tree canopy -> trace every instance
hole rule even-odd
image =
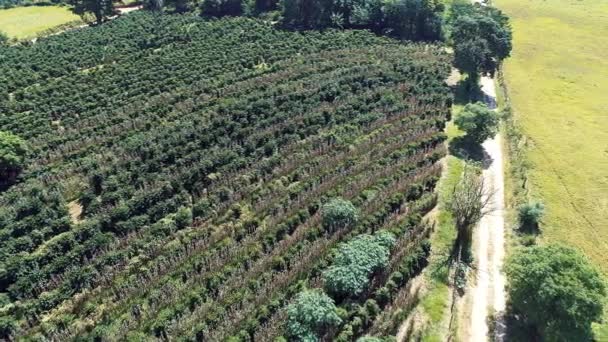
[[[361,293],[367,286],[369,282],[369,276],[375,271],[387,265],[390,252],[390,248],[395,244],[395,238],[390,232],[382,231],[374,235],[362,235],[342,245],[339,249],[335,256],[332,266],[323,273],[323,276],[328,292],[336,297],[355,296]]]
[[[69,0],[69,2],[73,7],[73,11],[77,14],[83,16],[87,14],[90,14],[94,15],[96,23],[99,24],[103,23],[108,17],[114,15],[115,13],[114,5],[112,0]]]
[[[483,103],[478,102],[467,104],[464,108],[456,117],[454,121],[457,126],[463,131],[467,133],[466,138],[476,143],[481,143],[487,139],[493,137],[497,132],[499,121],[499,117],[497,113],[491,110]]]
[[[532,325],[548,341],[584,341],[591,340],[591,323],[600,319],[603,311],[603,305],[606,294],[606,286],[598,271],[578,252],[572,248],[556,245],[536,246],[522,249],[513,254],[507,261],[505,269],[509,280],[508,288],[510,296],[510,304],[515,314],[522,315],[526,323]]]
[[[466,73],[476,79],[476,74],[493,74],[502,60],[509,56],[512,48],[512,34],[507,17],[498,10],[493,8],[459,4],[453,11],[451,18],[447,21],[451,22],[451,39],[453,44],[455,57],[454,64],[460,71]]]
[[[332,299],[320,290],[305,290],[297,295],[295,302],[289,305],[287,309],[288,315],[287,326],[288,334],[296,340],[310,342],[318,340],[318,336],[322,334],[325,329],[340,324],[341,320],[337,313],[337,309]]]
[[[27,151],[28,151],[26,143],[22,138],[9,132],[0,131],[0,185],[4,185],[13,181],[18,174],[22,169]]]
[[[331,231],[351,225],[356,223],[358,219],[358,210],[351,202],[340,198],[334,198],[322,206],[322,220],[324,228]]]

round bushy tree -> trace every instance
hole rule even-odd
[[[334,198],[322,206],[322,222],[325,229],[329,231],[333,231],[336,229],[343,228],[355,224],[358,219],[358,210],[351,202],[340,198]]]
[[[487,139],[493,137],[497,132],[499,121],[499,117],[497,113],[491,110],[483,103],[477,102],[478,103],[467,104],[461,112],[457,116],[454,121],[457,126],[462,130],[466,132],[466,137],[476,143],[481,143]]]
[[[25,141],[19,137],[9,132],[0,131],[0,185],[12,183],[18,174],[22,169],[27,151],[27,147]]]
[[[288,318],[287,321],[287,330],[289,337],[295,340],[310,342],[317,341],[319,336],[328,328],[340,324],[341,320],[337,313],[337,309],[332,299],[323,292],[319,290],[305,290],[297,295],[295,302],[289,305],[287,309]]]
[[[390,253],[390,248],[395,244],[395,238],[390,232],[382,231],[375,235],[361,235],[349,242],[342,245],[337,252],[332,265],[323,273],[326,289],[337,298],[360,294],[368,285],[370,275],[375,271],[387,265]]]
[[[550,245],[525,248],[518,251],[507,261],[505,269],[509,282],[508,288],[510,297],[510,304],[514,313],[522,316],[525,322],[533,327],[548,341],[591,341],[591,323],[600,319],[603,311],[603,304],[606,294],[605,284],[598,271],[577,251],[569,247]]]

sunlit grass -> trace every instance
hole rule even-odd
[[[4,32],[11,38],[23,39],[36,36],[39,33],[51,28],[70,22],[80,20],[80,17],[72,13],[67,7],[51,6],[32,6],[28,7],[20,7],[0,10],[0,31]]]

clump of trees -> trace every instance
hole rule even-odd
[[[448,21],[450,28],[450,38],[454,51],[454,65],[462,72],[467,74],[471,86],[476,84],[480,74],[494,74],[501,61],[509,56],[512,49],[512,34],[508,18],[499,10],[489,6],[481,6],[468,3],[458,3],[452,6]]]
[[[0,187],[6,186],[14,182],[16,178],[21,171],[23,167],[26,155],[28,151],[26,142],[20,137],[9,132],[0,131]]]
[[[320,290],[306,290],[298,294],[294,302],[288,306],[287,312],[288,314],[287,327],[287,331],[290,337],[299,341],[316,341],[321,334],[329,328],[340,324],[341,320],[337,312],[337,308],[333,300]]]
[[[336,298],[342,298],[348,296],[357,296],[369,285],[369,276],[376,271],[385,267],[388,262],[391,248],[395,243],[395,237],[390,232],[382,231],[374,235],[362,235],[342,245],[339,249],[334,258],[333,265],[326,270],[323,275],[327,291]]]
[[[324,229],[331,232],[332,231],[356,224],[359,216],[357,208],[349,201],[339,198],[334,198],[322,206],[322,222]]]
[[[494,137],[497,132],[499,123],[499,116],[495,111],[491,110],[483,103],[478,102],[476,103],[469,103],[464,108],[457,116],[454,121],[455,125],[460,129],[466,133],[466,139],[467,139],[474,143],[479,144],[488,139]]]
[[[517,316],[535,332],[547,341],[592,341],[591,323],[597,321],[601,318],[606,294],[606,286],[598,271],[578,252],[572,248],[556,245],[548,246],[536,246],[522,249],[513,254],[507,261],[505,270],[509,280],[508,288],[510,296],[510,306],[513,313]]]
[[[114,15],[116,12],[112,0],[69,0],[69,4],[73,5],[73,12],[83,17],[91,13],[95,18],[95,24],[101,24],[106,21],[108,17]]]

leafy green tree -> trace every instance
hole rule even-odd
[[[493,137],[497,132],[499,121],[499,117],[497,113],[489,109],[485,104],[479,102],[477,103],[467,104],[461,112],[457,116],[454,121],[457,126],[463,131],[467,133],[466,138],[476,143],[481,143],[487,139]]]
[[[508,289],[510,297],[510,305],[514,314],[520,315],[526,323],[534,327],[541,336],[547,341],[591,341],[591,323],[599,320],[603,312],[603,305],[606,294],[606,286],[598,271],[577,251],[568,247],[556,245],[537,246],[520,249],[507,260],[505,271],[509,280]]]
[[[509,56],[512,48],[512,34],[507,17],[498,10],[481,8],[474,9],[463,5],[458,14],[454,16],[451,31],[451,38],[454,49],[454,65],[462,72],[468,74],[471,82],[476,82],[478,74],[493,74],[502,60]]]
[[[390,33],[402,39],[413,40],[438,40],[441,36],[441,19],[438,13],[439,8],[433,2],[425,0],[398,0],[385,3],[384,9],[387,27]]]
[[[325,229],[331,231],[353,225],[358,221],[358,210],[351,202],[340,198],[334,198],[322,206],[322,222]]]
[[[16,178],[22,169],[26,155],[28,151],[26,143],[23,139],[9,132],[0,131],[0,186],[11,184]]]
[[[382,231],[374,235],[361,235],[341,246],[335,256],[332,265],[323,274],[325,285],[329,293],[335,296],[333,298],[360,294],[369,285],[369,278],[372,273],[384,267],[388,264],[390,249],[395,244],[395,238],[390,232]]]
[[[305,290],[297,295],[295,302],[289,305],[287,309],[288,318],[287,321],[287,331],[290,337],[296,340],[303,341],[318,341],[318,336],[322,335],[328,328],[341,324],[341,320],[337,313],[337,309],[332,299],[320,290]]]
[[[112,0],[69,0],[69,2],[73,7],[73,12],[79,15],[83,16],[89,13],[94,15],[96,24],[101,24],[110,16],[115,15],[115,9]]]
[[[519,207],[518,212],[520,226],[523,228],[537,228],[544,214],[545,207],[542,202],[532,201],[534,202],[526,203]]]

